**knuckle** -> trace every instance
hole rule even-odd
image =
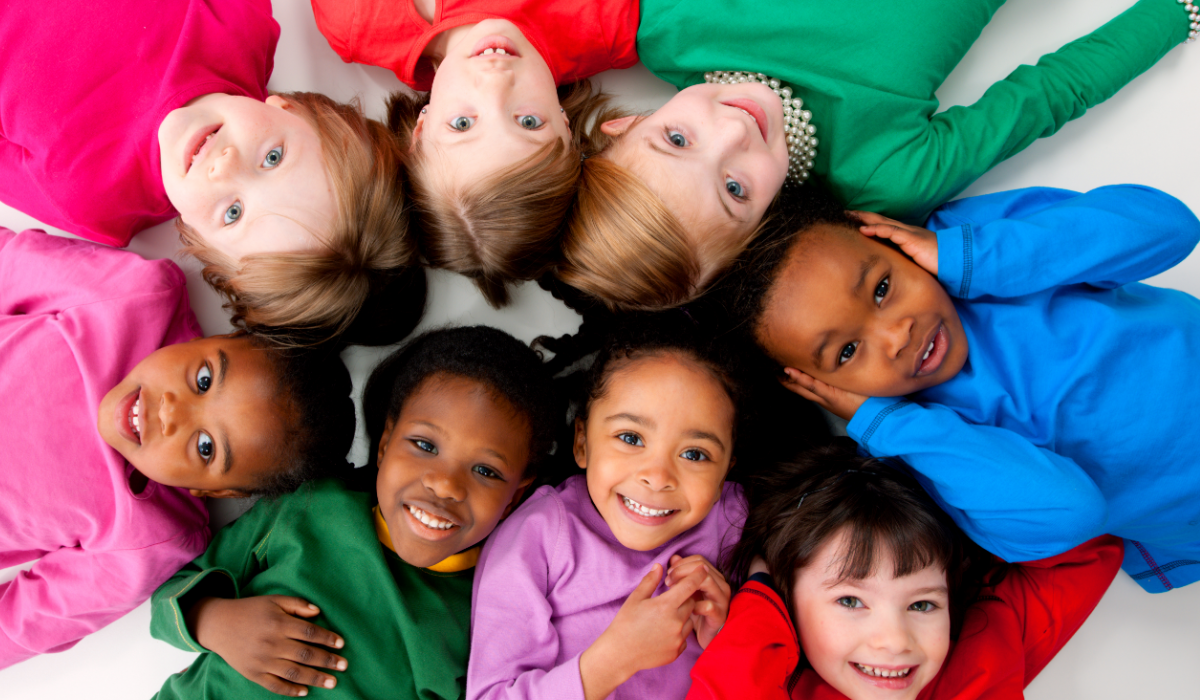
[[[305,639],[313,639],[317,637],[319,633],[319,628],[311,624],[305,624],[301,632]]]
[[[289,665],[283,672],[282,677],[286,680],[290,681],[294,683],[298,681],[301,675],[299,668],[293,665]]]
[[[307,665],[314,655],[314,650],[310,647],[306,646],[301,646],[296,653],[296,660]]]

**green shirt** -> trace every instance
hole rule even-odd
[[[309,483],[292,494],[270,502],[261,501],[236,521],[217,533],[207,551],[161,586],[152,597],[152,635],[183,649],[201,653],[186,671],[169,678],[156,698],[279,699],[275,695],[241,676],[220,657],[200,647],[183,623],[188,603],[206,595],[241,597],[275,594],[298,596],[318,606],[322,612],[311,621],[344,636],[347,645],[336,652],[347,659],[348,671],[333,673],[339,679],[335,690],[314,690],[322,698],[460,698],[464,696],[473,569],[452,573],[437,573],[411,566],[382,546],[375,533],[372,495],[347,489],[340,481],[329,479]]]
[[[789,84],[811,112],[819,144],[814,169],[849,206],[911,220],[923,220],[933,208],[950,199],[995,165],[1111,96],[1188,36],[1187,12],[1174,0],[1143,0],[1097,30],[1040,59],[1036,66],[1023,65],[991,87],[974,105],[953,107],[938,115],[934,93],[984,28],[1003,0],[908,0],[868,4],[827,0],[641,0],[641,22],[636,39],[640,59],[654,74],[680,88],[703,82],[703,72],[719,70],[759,71]]]

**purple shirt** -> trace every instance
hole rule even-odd
[[[124,247],[138,231],[176,216],[162,183],[157,131],[167,113],[204,94],[223,93],[265,99],[279,27],[272,17],[269,0],[205,0],[76,2],[69,0],[5,1],[0,12],[0,184],[0,201],[43,222],[94,241]]]
[[[644,552],[631,550],[620,544],[589,498],[584,475],[576,475],[557,487],[543,486],[495,530],[485,546],[477,567],[472,603],[472,637],[467,679],[467,699],[534,698],[549,700],[584,699],[578,657],[602,634],[632,591],[656,562],[666,569],[671,555],[702,555],[715,564],[737,542],[747,512],[740,486],[726,482],[720,500],[699,524],[659,548]],[[665,700],[684,697],[690,685],[690,670],[702,650],[693,634],[683,655],[667,666],[639,671],[613,693],[612,698]],[[656,595],[666,590],[661,583]]]
[[[203,551],[208,541],[207,512],[202,502],[182,490],[150,482],[141,493],[133,494],[127,482],[133,468],[97,433],[97,409],[103,397],[142,359],[160,347],[202,335],[189,306],[183,273],[169,260],[147,261],[132,253],[30,230],[18,235],[0,227],[0,427],[0,569],[38,559],[31,569],[0,585],[0,669],[39,653],[62,651],[136,607],[179,568]]]

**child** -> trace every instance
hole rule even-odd
[[[259,504],[217,535],[207,551],[158,590],[153,598],[152,634],[188,651],[205,652],[186,671],[168,679],[157,698],[270,698],[272,693],[303,697],[311,686],[327,689],[321,697],[455,699],[463,697],[473,570],[481,542],[518,503],[550,449],[555,425],[561,420],[548,376],[535,352],[501,331],[482,326],[433,331],[417,338],[385,360],[371,375],[363,400],[369,436],[379,444],[370,467],[354,477],[367,483],[360,491],[333,479],[314,482],[290,497]],[[323,671],[345,671],[337,678]]]
[[[96,4],[53,1],[7,6],[0,37],[6,56],[0,64],[0,200],[46,223],[102,243],[124,247],[139,230],[175,217],[188,250],[205,264],[204,276],[227,298],[237,320],[249,327],[300,327],[332,335],[347,329],[369,294],[382,288],[416,261],[399,184],[401,145],[383,124],[365,119],[359,108],[310,93],[267,94],[278,30],[269,0],[190,0],[165,4],[135,0]],[[409,295],[423,293],[423,280],[408,272]]]
[[[781,466],[754,489],[745,530],[734,556],[735,577],[746,582],[733,600],[726,626],[693,667],[689,700],[732,698],[833,700],[837,698],[970,699],[1022,697],[1023,690],[1080,627],[1111,583],[1121,559],[1122,541],[1112,536],[1099,537],[1053,559],[1005,568],[973,547],[911,478],[873,459],[860,457],[848,440]]]
[[[722,483],[733,462],[737,391],[728,370],[692,331],[667,320],[634,325],[608,339],[590,370],[585,404],[575,421],[574,458],[586,473],[538,490],[489,541],[480,560],[472,606],[472,640],[467,682],[467,698],[683,698],[689,668],[723,623],[731,590],[713,565],[732,542],[745,515],[739,487]],[[652,597],[664,577],[667,589]]]
[[[0,229],[0,411],[0,569],[37,559],[31,569],[0,585],[0,669],[40,653],[62,651],[136,607],[178,568],[202,551],[209,538],[204,498],[288,491],[326,465],[329,455],[344,456],[354,433],[349,374],[336,356],[275,350],[249,335],[203,338],[188,305],[183,274],[170,260],[146,261],[132,253],[34,231],[17,234]]]
[[[584,78],[611,68],[625,68],[635,64],[636,2],[575,3],[558,0],[507,0],[503,2],[405,0],[401,2],[312,0],[317,26],[343,60],[387,67],[419,95],[394,94],[390,123],[412,146],[408,163],[412,197],[420,222],[417,232],[422,253],[428,264],[470,276],[493,307],[508,303],[507,281],[534,279],[547,272],[557,257],[558,232],[572,200],[580,170],[580,152],[571,128],[602,103]]]
[[[787,236],[749,260],[736,312],[770,357],[786,368],[786,386],[850,422],[846,431],[872,454],[902,456],[934,498],[973,539],[1007,561],[1022,561],[1056,555],[1103,532],[1127,539],[1124,567],[1147,591],[1164,591],[1200,578],[1200,544],[1195,507],[1200,491],[1200,470],[1187,468],[1200,446],[1189,412],[1191,388],[1200,385],[1200,301],[1184,293],[1137,283],[1180,262],[1200,240],[1200,221],[1176,199],[1145,187],[1124,184],[1084,193],[1037,188],[967,198],[939,208],[921,229],[862,213],[862,233],[835,200],[781,225]]]
[[[1002,0],[955,3],[951,12],[941,0],[883,4],[864,15],[854,3],[689,2],[642,0],[637,42],[639,58],[653,72],[683,91],[648,117],[601,118],[581,138],[600,154],[584,161],[577,201],[563,241],[562,280],[617,307],[661,308],[694,299],[735,258],[753,236],[785,178],[802,183],[810,171],[821,176],[844,202],[917,222],[995,165],[1107,98],[1189,36],[1189,11],[1174,0],[1143,0],[1101,28],[993,85],[975,104],[939,112],[935,92],[987,24]],[[786,91],[790,109],[784,110],[777,93]]]

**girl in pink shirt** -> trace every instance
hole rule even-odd
[[[284,492],[342,460],[355,430],[348,373],[336,356],[278,350],[249,335],[203,337],[188,304],[183,274],[170,260],[146,261],[134,254],[31,230],[18,235],[0,227],[0,411],[0,569],[36,560],[31,568],[0,584],[0,669],[40,653],[62,651],[136,607],[181,566],[203,551],[209,539],[203,496],[230,497]]]
[[[399,180],[401,144],[383,124],[366,119],[359,108],[310,93],[268,94],[267,85],[279,32],[268,0],[189,0],[167,3],[121,0],[113,4],[50,1],[6,5],[0,31],[0,200],[48,224],[98,242],[124,247],[136,232],[175,217],[188,250],[205,264],[205,278],[227,297],[238,321],[249,327],[298,327],[321,330],[323,336],[346,330],[371,292],[395,288],[394,277],[415,262]],[[424,279],[409,272],[407,291],[417,311],[423,306]]]

